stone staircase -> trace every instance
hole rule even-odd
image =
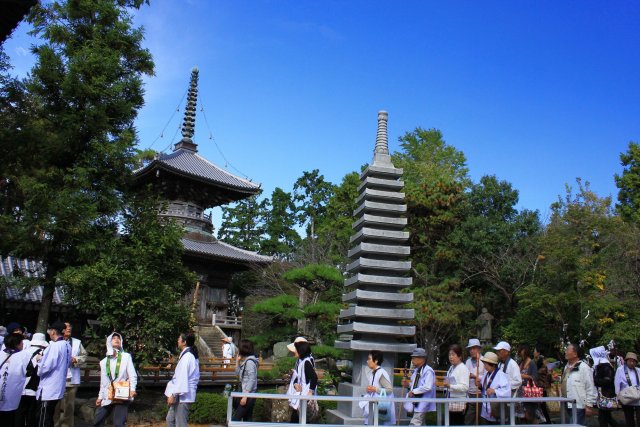
[[[204,341],[204,344],[208,347],[208,357],[222,357],[221,348],[222,343],[221,339],[227,336],[218,326],[210,325],[199,325],[199,335],[201,340],[200,344],[202,345]],[[207,352],[206,350],[202,352],[203,356]]]

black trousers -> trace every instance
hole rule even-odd
[[[248,397],[246,405],[242,406],[243,405],[238,404],[234,411],[232,418],[233,421],[252,421],[252,415],[255,403],[255,399]]]
[[[605,409],[598,409],[598,417],[599,427],[618,427],[618,423],[614,420],[613,415],[613,410]]]
[[[36,426],[37,424],[38,407],[37,402],[35,396],[22,395],[18,409],[16,410],[15,421],[15,427],[29,427]]]
[[[640,427],[640,406],[623,405],[622,406],[626,424],[626,427]]]
[[[56,400],[46,400],[48,401],[37,400],[38,413],[37,426],[40,427],[54,427],[54,422],[55,410],[56,406],[61,399]]]

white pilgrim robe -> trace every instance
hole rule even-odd
[[[197,360],[187,347],[182,351],[177,365],[175,369],[173,378],[167,384],[165,391],[165,396],[177,395],[179,398],[179,403],[192,403],[195,401],[197,386],[200,378],[199,365]]]
[[[50,342],[48,347],[43,351],[43,356],[38,365],[38,374],[40,377],[40,381],[36,395],[37,399],[43,401],[60,400],[64,395],[68,368],[71,367],[71,346],[63,339],[54,342]]]

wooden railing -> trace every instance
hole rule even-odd
[[[212,325],[216,325],[224,327],[224,326],[228,326],[241,327],[242,323],[242,316],[226,316],[218,315],[214,313],[212,316]]]
[[[200,367],[200,383],[209,384],[224,383],[235,383],[237,379],[235,372],[235,363],[232,359],[229,364],[224,362],[228,359],[216,358],[201,358],[199,363]],[[164,361],[157,365],[149,366],[142,366],[137,369],[139,383],[158,383],[170,380],[173,376],[177,359]],[[94,384],[100,382],[100,368],[98,364],[94,363],[87,363],[82,369],[82,383],[87,384]],[[259,365],[259,371],[270,371],[274,366],[274,362],[269,362],[261,361]]]

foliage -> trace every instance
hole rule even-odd
[[[353,233],[352,224],[354,222],[353,213],[357,207],[356,201],[358,194],[358,187],[360,183],[359,173],[355,172],[351,172],[344,176],[341,183],[334,188],[334,192],[329,199],[326,206],[326,213],[318,219],[317,229],[319,244],[329,249],[328,257],[332,265],[342,265],[346,264],[350,237]]]
[[[309,264],[301,268],[295,268],[288,271],[283,274],[283,278],[288,281],[296,284],[304,288],[314,292],[320,292],[325,291],[331,287],[341,285],[343,281],[343,277],[339,270],[329,265],[319,264]]]
[[[621,153],[620,156],[621,163],[624,168],[622,175],[615,174],[616,185],[619,188],[617,209],[620,214],[625,220],[640,224],[640,144],[634,142],[630,142],[629,147],[626,153]]]
[[[626,282],[618,282],[618,278],[627,276],[630,272],[626,268],[634,263],[627,263],[623,258],[628,255],[620,251],[620,229],[624,223],[612,211],[610,198],[600,198],[590,190],[588,183],[584,184],[579,180],[576,194],[568,187],[566,196],[553,205],[552,217],[540,242],[541,250],[539,272],[533,282],[518,292],[519,306],[504,334],[518,340],[540,343],[544,348],[561,350],[562,345],[572,341],[588,348],[611,338],[628,348],[638,344],[637,322],[638,318],[637,311],[627,296],[630,290],[623,289]],[[536,319],[537,328],[531,328],[531,319]]]
[[[188,328],[188,309],[182,302],[182,296],[195,284],[195,276],[182,265],[181,257],[183,252],[180,240],[183,232],[182,228],[171,222],[163,222],[156,214],[157,201],[130,196],[128,208],[123,214],[122,233],[120,237],[111,241],[92,264],[66,268],[58,277],[68,286],[67,299],[87,311],[97,313],[97,317],[104,327],[121,332],[138,361],[149,361],[163,356],[163,349],[173,348],[176,335]]]
[[[495,176],[483,176],[478,184],[472,184],[465,198],[464,205],[464,219],[453,231],[448,239],[457,255],[462,273],[462,284],[474,291],[476,301],[480,302],[492,312],[501,311],[503,317],[509,317],[516,304],[516,292],[532,281],[538,262],[538,248],[537,241],[542,227],[537,213],[526,210],[518,211],[516,207],[518,200],[518,191],[514,189],[510,183],[498,180]]]
[[[294,367],[296,358],[292,357],[284,357],[275,360],[275,364],[273,368],[268,371],[261,370],[258,374],[260,379],[265,380],[271,380],[283,378],[285,375],[289,374],[290,370]]]
[[[328,345],[321,344],[312,346],[312,353],[315,359],[325,358],[329,357],[334,359],[338,359],[345,354],[343,350],[336,349],[335,347]]]
[[[323,216],[326,211],[326,205],[333,192],[333,185],[325,180],[323,175],[320,174],[318,168],[310,172],[305,171],[301,177],[297,179],[293,186],[294,194],[294,200],[297,204],[298,220],[299,225],[303,226],[306,225],[307,238],[316,239],[315,229],[316,223],[319,217]]]
[[[237,247],[252,251],[259,251],[265,229],[264,220],[267,204],[266,200],[258,201],[258,194],[245,199],[241,200],[230,206],[222,206],[222,221],[218,233],[218,238],[223,241]]]
[[[288,339],[295,335],[297,320],[304,318],[304,313],[299,307],[298,299],[293,296],[285,294],[266,299],[258,302],[250,308],[250,311],[268,316],[268,323],[261,333],[253,335],[251,339],[258,349],[269,350],[274,343]]]
[[[142,76],[154,73],[150,52],[142,48],[143,32],[132,26],[131,10],[140,6],[141,1],[75,0],[36,3],[28,19],[33,26],[32,34],[41,37],[32,49],[37,61],[25,81],[12,83],[0,104],[0,168],[2,175],[0,217],[0,253],[42,261],[46,269],[42,302],[36,331],[45,332],[57,277],[68,266],[91,264],[105,247],[111,246],[117,229],[117,215],[122,205],[121,195],[130,173],[136,136],[133,121],[143,102]]]
[[[227,413],[228,398],[218,393],[197,392],[195,401],[191,406],[189,412],[189,422],[197,424],[214,424],[221,425],[226,423]]]
[[[289,259],[297,246],[300,243],[301,239],[294,227],[296,222],[295,213],[295,207],[290,194],[277,187],[273,192],[271,196],[271,200],[267,202],[267,206],[265,214],[265,224],[264,229],[266,236],[261,242],[260,246],[262,253],[275,256],[282,259]]]
[[[418,343],[428,349],[431,358],[438,353],[438,349],[454,336],[465,313],[469,312],[468,295],[460,286],[458,257],[447,239],[464,218],[465,190],[469,184],[464,154],[445,142],[440,131],[417,128],[412,132],[408,132],[400,138],[401,151],[392,155],[394,166],[404,169],[404,176],[408,223],[410,235],[411,259],[413,267],[414,284],[411,290],[415,294],[412,307],[416,309],[416,321]]]

